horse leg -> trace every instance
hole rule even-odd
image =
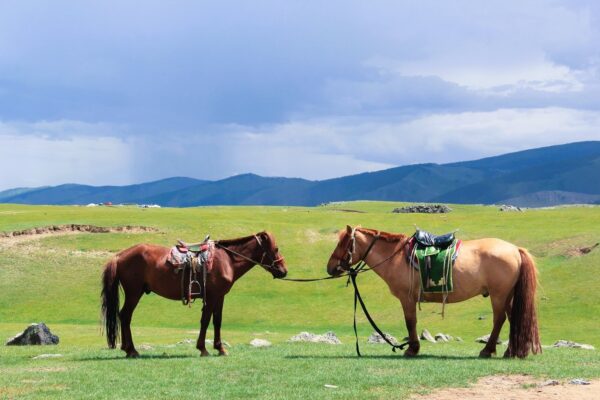
[[[205,343],[206,339],[206,334],[213,312],[214,305],[212,301],[207,300],[204,306],[203,305],[200,327],[200,331],[196,347],[201,352],[201,356],[203,357],[211,355],[206,349]]]
[[[122,340],[121,349],[127,353],[127,357],[135,358],[139,356],[139,354],[136,350],[133,343],[130,325],[131,323],[132,315],[143,293],[141,289],[139,291],[127,290],[125,292],[125,299],[124,304],[119,314],[121,325]]]
[[[482,358],[490,358],[492,354],[496,354],[496,347],[498,338],[503,325],[506,319],[507,305],[509,303],[506,298],[507,297],[490,296],[492,299],[493,315],[494,319],[493,328],[488,341],[485,347],[481,351],[479,355]]]
[[[214,349],[218,350],[220,356],[225,356],[228,354],[226,349],[223,346],[221,339],[221,333],[222,313],[224,302],[224,296],[217,300],[214,309],[213,317],[214,335]]]
[[[409,336],[409,346],[404,355],[408,357],[412,357],[418,354],[420,349],[420,345],[416,327],[417,323],[417,317],[416,304],[414,300],[410,299],[401,299],[401,302],[405,318],[405,321]]]

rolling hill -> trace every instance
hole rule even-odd
[[[9,203],[58,205],[95,203],[109,201],[115,203],[156,203],[164,206],[183,207],[206,205],[290,205],[307,206],[334,201],[372,200],[477,204],[508,203],[520,206],[547,206],[572,203],[600,203],[600,141],[588,141],[533,149],[470,161],[445,164],[416,164],[320,181],[312,181],[296,178],[264,177],[252,174],[244,174],[216,181],[207,181],[181,177],[134,185],[100,187],[72,184],[51,187],[16,189],[0,192],[0,202]]]

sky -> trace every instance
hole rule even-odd
[[[474,159],[537,147],[587,140],[600,140],[600,2],[594,1],[330,1],[101,1],[6,1],[0,2],[0,189],[73,183],[122,185],[179,176],[216,180],[241,173],[323,179],[417,163],[442,163]]]

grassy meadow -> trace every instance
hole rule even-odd
[[[352,329],[352,290],[343,279],[311,283],[276,281],[258,266],[238,281],[224,303],[223,338],[231,345],[229,358],[201,358],[187,339],[196,339],[201,306],[196,304],[189,308],[151,294],[143,297],[133,317],[133,336],[142,358],[128,361],[120,350],[106,350],[105,338],[101,335],[99,305],[100,273],[112,253],[142,241],[170,246],[179,238],[194,242],[209,232],[214,239],[239,237],[267,229],[275,235],[292,279],[325,276],[325,265],[335,245],[338,230],[349,224],[411,234],[415,225],[439,234],[459,228],[458,237],[465,240],[483,237],[498,237],[529,249],[536,258],[540,275],[539,316],[542,344],[549,345],[560,338],[600,346],[598,326],[600,308],[600,248],[581,256],[573,256],[573,249],[600,242],[600,207],[569,207],[504,213],[493,207],[456,205],[450,214],[394,214],[390,211],[401,203],[351,202],[313,208],[293,207],[218,207],[143,209],[131,207],[75,207],[0,205],[0,232],[50,225],[73,223],[107,226],[140,225],[155,227],[158,232],[63,235],[17,240],[0,238],[0,336],[6,340],[33,322],[45,322],[62,341],[57,347],[0,348],[0,398],[216,398],[400,398],[442,386],[464,386],[481,376],[502,373],[524,373],[548,378],[600,377],[600,358],[597,351],[546,349],[544,354],[523,360],[477,359],[481,346],[473,340],[491,331],[491,309],[489,298],[478,297],[463,303],[449,305],[442,320],[440,304],[422,304],[417,328],[461,337],[464,342],[422,344],[420,358],[408,360],[382,346],[362,344],[364,358],[356,359]],[[358,283],[372,315],[383,329],[401,339],[406,333],[400,305],[374,273],[361,275]],[[301,331],[321,333],[332,329],[342,340],[343,346],[288,343],[287,338]],[[255,349],[247,344],[253,338],[266,338],[275,344],[271,348]],[[363,344],[372,330],[361,315],[358,326]],[[61,353],[63,357],[38,360],[32,357],[44,353]],[[509,332],[505,325],[501,337],[505,340]]]

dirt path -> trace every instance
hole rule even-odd
[[[550,380],[541,380],[527,375],[496,375],[482,378],[475,384],[467,388],[450,388],[437,390],[426,395],[411,396],[411,400],[453,400],[457,399],[464,400],[480,399],[491,400],[540,400],[544,399],[579,400],[600,400],[600,380],[591,380],[591,385],[580,385],[570,384],[568,380],[559,380],[557,385],[543,385]]]

